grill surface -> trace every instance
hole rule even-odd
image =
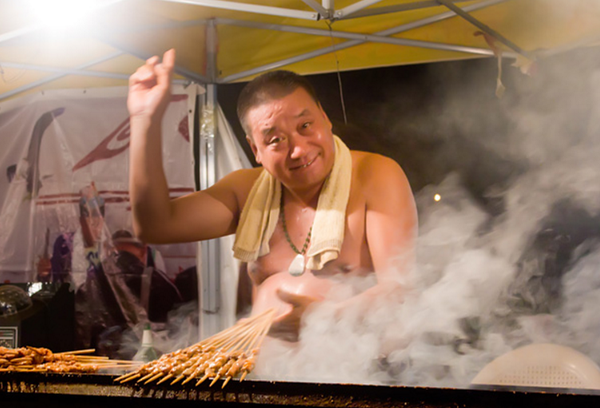
[[[200,387],[186,386],[119,384],[112,381],[117,376],[105,375],[82,375],[31,373],[0,373],[0,399],[2,408],[9,407],[96,407],[111,408],[117,406],[137,407],[222,406],[253,406],[366,407],[437,407],[491,408],[496,407],[600,407],[600,394],[592,395],[590,390],[555,390],[543,389],[529,390],[513,388],[502,390],[422,388],[416,387],[360,385],[254,381],[246,380],[241,382],[233,380],[221,391],[220,384],[210,388],[207,382]]]

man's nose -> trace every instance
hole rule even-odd
[[[294,135],[289,138],[290,144],[289,149],[290,147],[290,158],[297,159],[302,158],[306,154],[307,150],[307,142],[304,137],[298,135]]]

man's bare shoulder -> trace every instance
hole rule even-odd
[[[408,194],[410,187],[405,174],[400,165],[392,159],[382,155],[374,153],[359,151],[351,151],[353,162],[353,178],[368,201],[379,198],[380,196],[389,194],[394,191],[401,194]]]
[[[263,171],[263,167],[256,167],[258,168],[242,169],[231,172],[220,180],[218,184],[222,187],[231,189],[234,193],[239,203],[243,204],[245,201],[255,182]]]
[[[228,174],[222,178],[222,181],[227,182],[237,182],[241,181],[252,182],[252,183],[259,177],[263,170],[263,167],[255,167],[257,168],[244,169],[236,170]]]
[[[380,154],[361,151],[351,150],[352,159],[353,173],[363,181],[367,181],[372,178],[378,179],[387,177],[386,172],[392,172],[393,174],[404,175],[403,171],[398,163],[392,159]]]

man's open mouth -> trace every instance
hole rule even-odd
[[[309,166],[315,161],[318,156],[316,157],[310,161],[303,165],[291,168],[289,169],[293,171],[305,168]]]

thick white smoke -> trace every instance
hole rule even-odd
[[[508,182],[486,188],[487,197],[502,200],[504,210],[499,214],[490,214],[465,186],[459,174],[451,173],[439,184],[426,186],[416,194],[420,225],[417,268],[411,276],[412,290],[402,296],[390,296],[339,314],[335,312],[334,300],[349,297],[373,283],[372,279],[354,277],[345,283],[341,282],[330,300],[314,306],[307,315],[299,344],[293,345],[272,340],[264,344],[254,377],[281,380],[468,387],[474,376],[491,360],[516,347],[537,342],[549,342],[573,347],[600,364],[600,321],[596,309],[600,301],[600,167],[600,73],[590,73],[576,78],[566,75],[579,63],[565,58],[557,61],[547,60],[546,77],[518,80],[539,82],[519,89],[511,80],[506,80],[508,102],[497,102],[504,121],[502,134],[475,134],[470,131],[477,128],[468,117],[468,101],[461,100],[471,91],[460,89],[448,98],[440,123],[464,129],[464,137],[505,159],[523,164],[526,170],[513,174]],[[473,84],[480,91],[485,86]],[[555,82],[564,75],[564,82]]]

